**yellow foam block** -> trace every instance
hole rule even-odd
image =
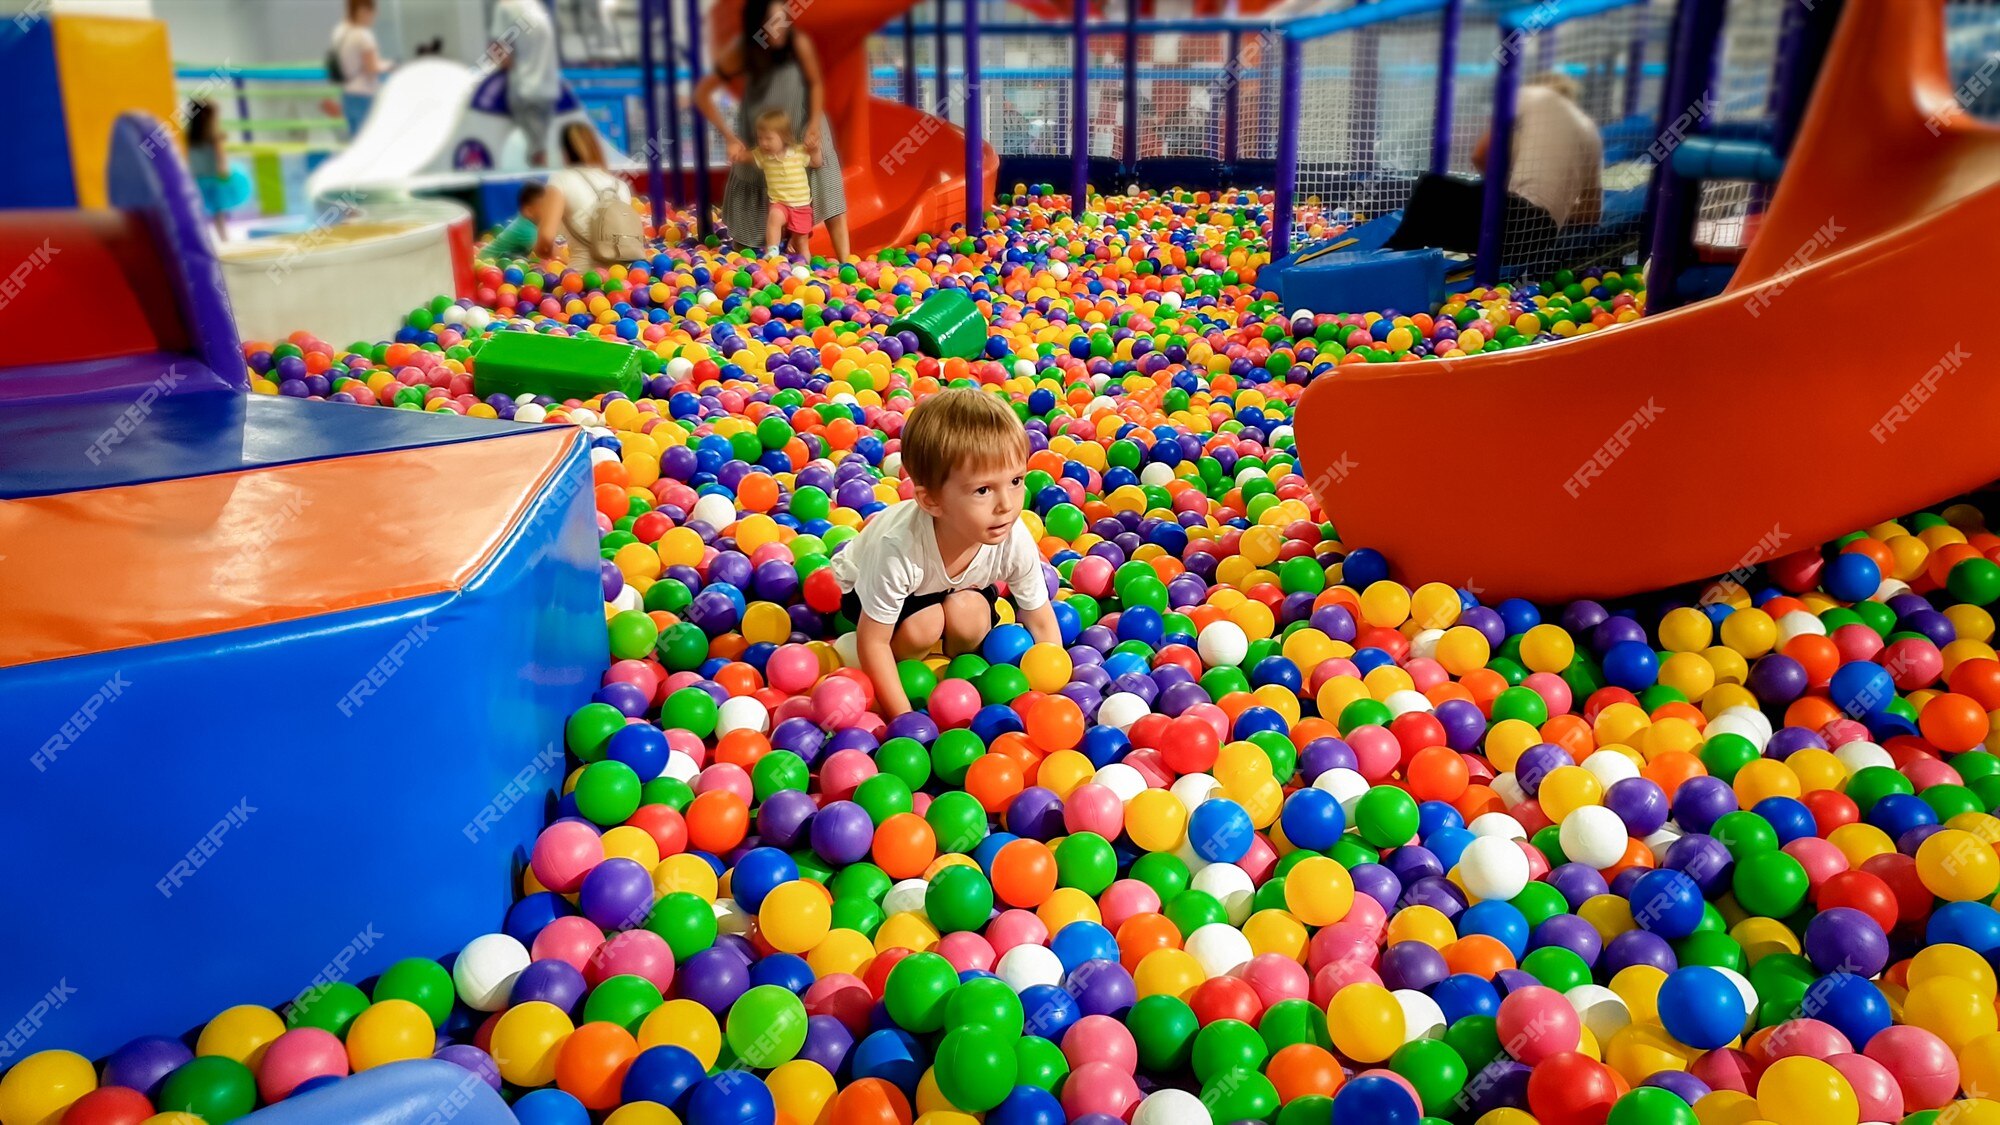
[[[122,112],[143,110],[172,125],[177,122],[177,102],[167,29],[161,20],[62,15],[54,19],[53,37],[79,206],[98,209],[108,205],[106,178],[109,143],[114,122]]]

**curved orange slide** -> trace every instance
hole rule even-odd
[[[1897,301],[1960,271],[1967,256],[1990,246],[2000,215],[2000,130],[1972,119],[1956,103],[1945,60],[1943,0],[1849,0],[1780,186],[1731,287],[1720,297],[1599,333],[1524,350],[1418,364],[1343,367],[1313,383],[1300,401],[1295,432],[1306,473],[1345,543],[1381,548],[1404,577],[1540,599],[1629,594],[1733,572],[1989,483],[2000,474],[2000,351],[1977,326],[1946,318],[1894,316]],[[1836,332],[1880,324],[1868,344],[1825,347]]]
[[[820,57],[826,89],[826,114],[839,146],[852,251],[864,254],[884,247],[909,243],[920,233],[944,234],[967,217],[967,182],[964,132],[929,113],[870,95],[866,38],[921,0],[820,0],[793,6],[797,27],[811,38]],[[740,33],[742,0],[721,0],[709,12],[708,58]],[[979,197],[982,207],[990,203],[997,189],[999,157],[988,143]],[[829,254],[832,246],[823,226],[814,233],[813,252]]]

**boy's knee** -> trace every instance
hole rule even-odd
[[[931,607],[913,614],[896,628],[894,646],[900,659],[905,659],[925,653],[940,640],[944,633],[948,614],[940,607]]]
[[[960,591],[950,596],[945,603],[947,633],[955,640],[961,642],[976,642],[989,632],[993,622],[991,605],[982,593],[974,591]]]

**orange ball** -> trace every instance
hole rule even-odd
[[[1118,927],[1116,938],[1120,951],[1120,962],[1128,972],[1135,972],[1145,956],[1158,950],[1182,948],[1182,936],[1173,922],[1159,913],[1141,913],[1128,918]]]
[[[996,897],[1009,906],[1032,909],[1040,905],[1056,889],[1058,874],[1054,853],[1044,844],[1032,839],[1016,839],[1003,846],[994,857],[990,876]]]
[[[1345,1081],[1342,1068],[1330,1051],[1311,1043],[1296,1043],[1283,1048],[1269,1059],[1265,1076],[1272,1082],[1281,1103],[1289,1103],[1299,1097],[1315,1095],[1331,1097]]]
[[[922,875],[936,857],[936,838],[931,826],[924,818],[913,813],[898,813],[887,818],[875,831],[872,848],[874,861],[886,874],[896,879],[916,878]]]
[[[973,761],[966,773],[964,783],[965,791],[971,794],[989,814],[997,814],[1003,811],[1024,788],[1024,773],[1019,763],[1004,755],[989,753]]]
[[[746,837],[749,825],[749,808],[740,796],[725,789],[714,789],[696,796],[686,807],[684,813],[690,845],[695,849],[719,855],[741,844]]]
[[[833,1098],[822,1119],[824,1125],[911,1125],[912,1119],[909,1101],[900,1089],[885,1079],[867,1078],[853,1082]]]
[[[1496,938],[1481,933],[1462,937],[1446,945],[1441,951],[1451,973],[1468,973],[1489,979],[1501,970],[1517,968],[1515,959],[1508,947]]]
[[[638,1054],[638,1045],[633,1035],[618,1024],[602,1021],[586,1023],[577,1029],[561,1044],[555,1067],[557,1087],[575,1097],[588,1109],[604,1110],[620,1105],[622,1084],[632,1059]]]
[[[1410,793],[1419,801],[1454,802],[1469,786],[1469,768],[1463,757],[1448,746],[1431,746],[1418,751],[1412,758],[1406,770]]]
[[[1961,752],[1979,745],[1989,732],[1989,721],[1985,710],[1971,697],[1948,692],[1932,698],[1919,714],[1919,727],[1925,739],[1940,749],[1949,752]]]

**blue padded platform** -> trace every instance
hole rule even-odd
[[[180,1033],[234,1004],[279,1005],[329,978],[361,982],[404,956],[443,958],[499,924],[514,898],[515,879],[563,778],[562,729],[568,714],[591,698],[607,659],[588,443],[577,440],[460,588],[197,637],[22,665],[0,671],[0,820],[9,826],[14,863],[40,887],[59,889],[66,906],[24,912],[9,925],[10,972],[0,973],[0,1011],[29,1012],[62,982],[75,990],[62,1005],[43,1007],[37,1042],[100,1058],[139,1032]],[[308,412],[334,429],[394,419],[412,425],[429,420],[400,411],[264,401],[250,406]],[[448,498],[406,494],[385,474],[380,503],[425,505]],[[155,539],[134,535],[134,552],[168,549]],[[118,560],[76,560],[80,572]]]
[[[1347,313],[1376,308],[1411,313],[1433,309],[1445,298],[1445,255],[1439,250],[1386,251],[1379,249],[1401,224],[1402,212],[1398,209],[1361,224],[1333,239],[1313,244],[1275,261],[1260,271],[1257,279],[1276,293],[1289,313],[1305,308],[1315,313]]]
[[[443,1125],[515,1125],[516,1118],[499,1094],[473,1073],[446,1061],[412,1060],[373,1068],[323,1088],[302,1094],[237,1119],[240,1125]]]
[[[192,358],[179,353],[153,352],[70,362],[0,369],[0,405],[14,407],[32,403],[38,408],[70,398],[116,401],[121,410],[151,388],[148,398],[206,390],[236,390],[229,381]]]
[[[318,403],[291,398],[219,390],[161,396],[142,409],[134,399],[40,402],[31,405],[0,402],[0,500],[197,476],[364,453],[493,438],[525,432],[521,424],[434,415],[417,411]]]

